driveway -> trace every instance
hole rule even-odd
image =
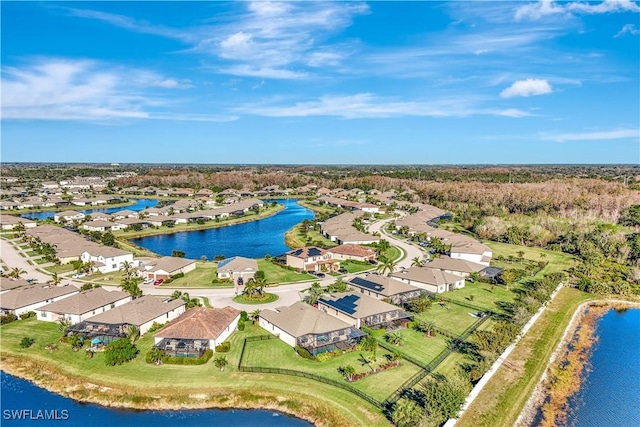
[[[21,256],[18,252],[19,249],[15,248],[12,243],[4,239],[0,239],[0,256],[9,269],[10,270],[17,267],[27,272],[21,276],[24,278],[32,278],[37,279],[39,283],[44,283],[52,277],[37,270],[35,265],[30,265],[25,258]]]
[[[369,232],[379,232],[381,236],[388,240],[390,244],[400,247],[405,252],[406,256],[400,261],[398,263],[396,267],[396,272],[401,267],[409,268],[411,266],[413,258],[418,257],[422,260],[425,256],[425,252],[419,247],[402,240],[396,238],[392,235],[385,233],[381,231],[383,226],[384,225],[393,220],[389,219],[373,222],[369,227]]]

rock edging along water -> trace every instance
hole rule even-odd
[[[3,371],[11,375],[31,382],[48,391],[73,400],[77,402],[92,403],[111,408],[143,410],[225,409],[264,409],[282,412],[310,422],[317,426],[353,427],[353,419],[343,416],[335,406],[339,405],[330,401],[320,401],[309,396],[305,396],[300,388],[294,390],[295,385],[289,384],[290,392],[288,393],[267,387],[241,389],[228,387],[187,390],[182,394],[173,390],[162,393],[150,387],[140,391],[130,387],[121,388],[116,384],[94,384],[89,377],[78,377],[60,372],[57,367],[40,360],[36,361],[29,357],[17,357],[3,353],[1,358]]]
[[[616,308],[622,305],[632,307],[640,307],[640,303],[636,302],[616,299],[608,299],[606,300],[588,301],[581,304],[575,311],[570,322],[566,328],[560,341],[549,360],[544,372],[537,384],[531,396],[527,402],[515,425],[520,426],[527,426],[531,425],[538,412],[542,407],[547,397],[545,386],[549,379],[551,368],[556,364],[558,357],[565,353],[568,345],[572,340],[578,329],[581,325],[581,321],[590,307],[603,307],[608,309],[598,313],[599,319],[611,308]],[[577,388],[571,395],[566,396],[567,400],[581,389]],[[578,375],[582,376],[583,366],[581,366]],[[591,336],[597,331],[593,328],[590,332]]]

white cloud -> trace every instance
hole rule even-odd
[[[327,95],[314,100],[297,102],[292,105],[248,105],[234,109],[235,112],[271,117],[293,117],[330,116],[348,119],[375,118],[388,118],[408,116],[433,117],[463,117],[473,115],[493,115],[513,117],[523,117],[531,114],[516,109],[506,110],[499,110],[480,108],[474,105],[474,102],[467,99],[457,99],[449,97],[438,100],[422,101],[401,101],[390,98],[380,97],[370,93],[360,93],[353,95]]]
[[[630,138],[640,138],[640,129],[619,129],[617,130],[593,132],[579,133],[569,133],[549,135],[543,136],[542,139],[547,140],[551,140],[559,142],[574,141],[601,140],[623,139]]]
[[[528,19],[535,20],[552,15],[561,15],[568,16],[582,14],[596,14],[611,13],[634,12],[640,12],[640,7],[635,2],[628,0],[605,0],[600,3],[586,2],[566,2],[558,3],[553,0],[541,0],[535,3],[529,3],[518,8],[515,13],[516,20]]]
[[[157,111],[157,107],[170,103],[152,92],[152,88],[167,88],[171,89],[185,87],[189,82],[164,77],[149,71],[117,67],[95,61],[52,58],[39,58],[22,67],[3,67],[1,80],[2,92],[2,119],[47,120],[80,120],[102,122],[118,119],[204,120],[208,116],[202,115],[194,116]],[[218,121],[225,119],[233,121],[233,117],[211,115],[208,119]]]
[[[525,97],[552,93],[551,85],[545,80],[541,79],[527,79],[525,80],[520,80],[515,82],[509,87],[502,91],[500,95],[503,98],[518,97],[516,96]]]
[[[637,35],[640,34],[640,30],[636,29],[634,24],[627,24],[622,27],[622,29],[613,37],[617,38],[621,37],[627,34],[633,35]]]
[[[303,79],[309,76],[306,72],[289,70],[280,68],[262,67],[255,67],[251,65],[235,65],[235,66],[217,69],[218,72],[239,76],[261,78],[287,80]]]

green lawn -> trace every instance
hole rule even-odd
[[[543,314],[517,345],[505,364],[501,366],[456,424],[462,427],[488,426],[505,427],[514,425],[516,420],[544,371],[552,354],[559,344],[564,331],[577,307],[582,303],[597,297],[571,288],[562,288]]]
[[[301,371],[311,373],[337,381],[345,381],[338,371],[339,366],[352,365],[358,373],[372,370],[371,364],[364,362],[371,356],[370,352],[353,351],[336,357],[326,362],[318,362],[305,359],[298,355],[290,346],[278,339],[265,340],[247,343],[243,365],[247,366],[268,367]],[[409,378],[419,371],[418,367],[404,360],[400,367],[381,372],[350,384],[381,401],[385,399]],[[385,354],[389,353],[380,347],[377,352],[377,362],[372,362],[373,367],[386,362]]]
[[[340,267],[345,269],[351,274],[359,273],[365,271],[371,270],[375,270],[376,266],[372,265],[368,263],[363,263],[355,262],[350,260],[340,261]]]
[[[424,333],[419,332],[412,329],[402,329],[398,331],[404,339],[402,346],[395,346],[399,351],[424,363],[424,364],[428,364],[439,355],[442,351],[448,347],[448,338],[438,334],[432,337],[426,337]],[[382,341],[384,337],[377,337]]]
[[[56,265],[45,267],[44,269],[52,273],[57,272],[55,273],[61,274],[71,272],[75,270],[71,264],[63,264],[61,265]]]
[[[258,259],[258,269],[264,271],[268,283],[282,283],[297,282],[316,279],[315,276],[304,273],[298,273],[271,262],[264,259]]]
[[[217,278],[217,263],[209,261],[204,262],[202,261],[196,261],[196,269],[184,275],[184,277],[178,278],[167,284],[160,285],[161,287],[190,288],[226,287],[232,287],[231,282],[212,283],[212,279]]]
[[[55,389],[72,391],[70,395],[82,399],[93,396],[105,403],[119,404],[148,402],[152,405],[159,397],[177,407],[197,402],[193,396],[204,394],[212,404],[224,407],[268,406],[277,409],[290,410],[294,409],[310,415],[317,421],[331,419],[330,424],[342,426],[384,426],[388,425],[381,413],[370,405],[348,391],[307,379],[296,377],[238,372],[237,367],[242,341],[245,337],[265,332],[260,328],[247,323],[245,331],[237,331],[230,337],[231,351],[225,354],[229,364],[224,372],[220,372],[211,361],[203,365],[195,366],[163,365],[159,366],[147,364],[143,357],[153,344],[153,334],[147,334],[136,343],[141,352],[136,359],[121,366],[109,367],[104,366],[104,353],[96,353],[92,359],[85,358],[84,351],[73,352],[67,344],[59,343],[57,351],[51,353],[43,348],[47,343],[56,342],[61,335],[56,324],[29,319],[1,326],[3,360],[14,366],[30,365],[25,373],[34,375]],[[403,381],[416,370],[408,364],[396,373],[399,382]],[[36,340],[33,346],[27,349],[21,349],[18,344],[25,335]],[[96,385],[103,385],[111,389],[108,393],[98,394]],[[369,385],[363,382],[361,388],[366,389]]]
[[[576,258],[569,254],[553,251],[543,249],[490,241],[483,242],[493,250],[493,259],[500,255],[506,258],[512,256],[517,259],[519,251],[524,251],[524,259],[535,261],[545,261],[550,263],[538,273],[535,277],[541,277],[546,274],[554,272],[565,271],[572,267]],[[540,256],[544,253],[544,257]]]
[[[500,312],[501,310],[496,303],[498,301],[509,302],[513,302],[516,296],[515,290],[521,288],[521,285],[511,285],[508,290],[504,285],[494,285],[477,282],[469,282],[467,281],[464,288],[448,292],[444,296],[452,300],[481,307],[493,311]]]
[[[444,306],[438,303],[433,303],[430,309],[420,314],[415,316],[415,320],[421,320],[431,322],[436,326],[449,332],[460,335],[474,323],[480,319],[470,315],[474,310],[454,303],[446,302]]]
[[[307,230],[306,238],[302,232],[303,224],[298,224],[285,233],[285,243],[291,248],[302,248],[308,246],[317,246],[325,248],[335,247],[337,244],[326,237],[316,230]]]

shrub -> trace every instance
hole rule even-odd
[[[25,349],[31,347],[35,341],[33,338],[28,337],[24,337],[21,341],[20,343],[20,347]]]
[[[31,318],[36,316],[36,314],[34,311],[31,311],[24,313],[20,315],[20,319],[24,320],[25,319]]]
[[[173,280],[184,277],[184,273],[182,272],[179,273],[171,276],[170,278]]]
[[[105,354],[105,364],[108,366],[120,365],[128,361],[132,360],[138,355],[139,351],[135,345],[131,343],[129,339],[122,338],[112,342],[106,347]]]
[[[298,346],[297,346],[294,348],[297,353],[297,354],[306,359],[311,360],[316,360],[316,359],[309,351],[302,347]]]
[[[154,321],[152,325],[147,332],[152,333],[164,327],[165,325],[165,323],[158,323]]]
[[[11,313],[11,314],[0,316],[0,324],[7,324],[15,321],[19,318],[16,315]]]
[[[228,341],[226,341],[220,344],[215,347],[215,352],[219,352],[224,353],[230,351],[231,345],[232,344]]]
[[[375,336],[384,336],[386,331],[383,329],[374,329],[364,326],[361,328],[363,332],[367,333],[368,335]]]
[[[249,317],[247,312],[246,311],[242,311],[240,316],[240,320],[246,321],[249,320]]]
[[[146,363],[160,364],[165,356],[163,351],[161,349],[157,348],[151,348],[151,350],[150,350],[146,353],[145,358]]]
[[[245,320],[244,320],[241,318],[238,320],[237,327],[239,331],[244,331],[245,327]]]
[[[213,350],[209,349],[210,350],[205,351],[202,356],[198,358],[176,357],[170,356],[166,356],[162,357],[162,363],[168,364],[183,365],[200,365],[204,364],[210,360],[213,355]]]
[[[48,343],[45,347],[45,351],[46,350],[50,352],[53,352],[57,350],[58,346],[56,344],[52,343]]]
[[[85,352],[85,356],[88,358],[93,358],[94,354],[94,352],[92,350],[88,349]]]

